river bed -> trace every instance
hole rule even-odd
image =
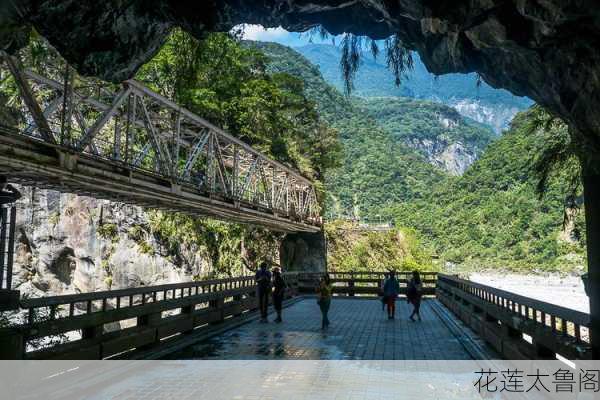
[[[487,273],[469,273],[469,279],[476,282],[525,296],[546,302],[587,313],[589,313],[589,300],[585,293],[583,284],[580,278],[575,276],[543,275],[530,275]]]

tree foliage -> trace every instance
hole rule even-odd
[[[164,95],[174,99],[182,105],[261,151],[313,178],[319,178],[325,170],[336,165],[336,157],[314,156],[311,150],[316,141],[330,154],[335,154],[338,148],[336,131],[329,128],[321,121],[313,103],[304,95],[304,85],[302,81],[288,74],[266,72],[267,57],[258,50],[242,46],[236,38],[224,33],[211,34],[200,43],[181,30],[175,30],[157,55],[139,71],[136,77]]]
[[[322,118],[339,132],[343,147],[340,166],[329,171],[325,176],[325,184],[328,197],[326,217],[330,218],[351,215],[369,218],[380,214],[382,207],[393,203],[422,197],[431,187],[436,185],[444,179],[444,173],[430,164],[421,156],[380,126],[374,119],[354,105],[350,99],[325,82],[318,69],[298,53],[287,47],[273,43],[250,42],[248,46],[264,52],[269,58],[268,70],[275,72],[285,72],[301,79],[304,83],[307,96],[316,103],[317,109]]]
[[[413,230],[405,228],[398,228],[387,231],[364,231],[356,230],[356,226],[344,221],[338,220],[327,223],[325,231],[328,239],[328,265],[331,270],[336,271],[406,271],[420,270],[431,271],[435,269],[432,260],[431,254],[418,237],[417,233]]]
[[[320,118],[315,105],[306,95],[304,83],[291,75],[267,70],[268,57],[259,50],[242,45],[237,38],[227,34],[212,34],[202,41],[197,41],[183,31],[175,30],[157,55],[138,72],[136,78],[160,93],[170,98],[271,157],[294,168],[316,181],[322,199],[323,186],[321,182],[326,171],[338,165],[340,149],[337,131],[331,128]],[[174,257],[181,245],[191,248],[211,262],[213,274],[232,274],[255,269],[259,262],[268,259],[274,261],[280,236],[263,229],[176,214],[158,212],[151,215],[151,227],[154,235]]]
[[[433,190],[421,199],[393,205],[388,211],[401,224],[412,227],[423,234],[426,242],[432,245],[442,259],[459,264],[469,264],[477,268],[505,268],[525,270],[567,271],[585,266],[584,252],[585,246],[583,213],[577,212],[577,208],[581,203],[581,191],[573,197],[570,182],[579,170],[578,164],[569,162],[555,167],[544,183],[545,196],[541,199],[535,190],[539,185],[538,176],[532,173],[532,165],[541,159],[548,160],[543,154],[545,147],[556,148],[549,140],[554,134],[543,129],[532,132],[529,128],[535,115],[534,111],[518,114],[513,122],[511,130],[505,133],[502,138],[491,144],[478,161],[470,167],[462,177],[451,179]],[[569,219],[565,225],[565,215]]]
[[[481,154],[494,139],[495,135],[489,127],[467,118],[451,107],[430,101],[396,97],[386,97],[376,98],[371,97],[367,98],[357,98],[353,102],[356,106],[378,122],[381,127],[391,133],[395,139],[409,143],[428,141],[441,144],[460,143],[470,150],[475,154]]]

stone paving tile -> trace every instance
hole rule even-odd
[[[460,342],[439,318],[430,305],[438,300],[428,299],[424,301],[421,308],[423,322],[411,322],[408,318],[413,308],[401,300],[397,301],[396,320],[388,320],[380,301],[359,299],[333,299],[330,311],[331,326],[325,331],[321,330],[320,311],[315,299],[308,298],[284,309],[283,323],[279,324],[271,322],[264,324],[254,321],[170,355],[169,359],[310,359],[401,360],[467,360],[472,358]]]
[[[237,399],[241,400],[296,399],[378,399],[461,400],[482,398],[473,385],[473,371],[477,369],[477,361],[453,361],[449,363],[442,361],[338,361],[242,360],[234,361],[212,360],[208,361],[190,360],[177,360],[146,363],[127,376],[120,375],[105,385],[96,385],[98,392],[95,396],[74,396],[69,398],[129,400],[170,399]]]

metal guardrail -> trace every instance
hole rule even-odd
[[[588,314],[470,281],[454,276],[439,274],[437,285],[437,298],[452,310],[471,327],[481,334],[503,354],[510,358],[530,358],[545,357],[554,358],[557,354],[570,359],[589,358],[591,355],[589,330],[590,318]]]

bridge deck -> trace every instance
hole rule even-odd
[[[359,299],[334,299],[330,311],[331,326],[324,332],[320,327],[320,313],[315,299],[307,298],[284,309],[283,317],[284,322],[280,324],[272,323],[264,324],[254,321],[210,339],[196,344],[170,355],[169,359],[332,359],[395,360],[458,359],[465,360],[484,357],[492,352],[476,340],[476,346],[485,352],[473,351],[473,343],[462,334],[455,334],[452,324],[466,330],[436,299],[424,300],[421,311],[423,322],[411,322],[408,318],[412,308],[402,300],[397,301],[396,320],[388,320],[380,301]]]

